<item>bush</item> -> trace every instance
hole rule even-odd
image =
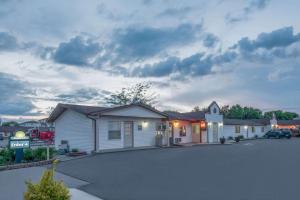
[[[29,149],[25,149],[24,151],[24,155],[23,159],[26,161],[30,161],[34,160],[34,157],[33,150]]]
[[[4,165],[9,164],[11,164],[15,159],[15,151],[10,149],[2,149],[4,150],[0,150],[0,164]]]
[[[70,151],[74,153],[79,152],[79,149],[75,148],[74,148]]]
[[[34,160],[38,160],[38,161],[42,160],[46,160],[47,158],[47,148],[43,147],[44,148],[38,148],[30,151],[34,152],[33,153]],[[53,158],[55,152],[54,148],[50,148],[49,151],[49,157],[50,159]]]
[[[49,169],[44,172],[40,181],[36,184],[34,184],[30,182],[26,182],[27,187],[27,191],[24,194],[24,200],[70,200],[70,196],[68,188],[64,185],[62,181],[55,181],[54,178],[55,166],[55,162],[53,167],[52,165],[52,169]]]

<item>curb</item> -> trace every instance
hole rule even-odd
[[[26,163],[16,164],[1,166],[0,167],[0,171],[10,170],[24,168],[26,168],[40,166],[52,164],[55,159],[49,159],[51,160],[47,160],[35,162]]]

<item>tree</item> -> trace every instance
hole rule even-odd
[[[259,119],[263,117],[262,111],[259,109],[251,107],[243,107],[238,104],[236,104],[231,107],[227,105],[222,107],[221,110],[223,114],[226,118],[239,119]]]
[[[265,118],[272,119],[273,115],[273,113],[275,114],[276,118],[276,119],[281,120],[291,120],[300,116],[296,113],[292,112],[285,112],[281,110],[275,110],[277,111],[273,111],[265,112],[264,115]]]
[[[118,92],[112,94],[108,97],[104,98],[107,103],[107,104],[114,105],[126,105],[134,103],[141,103],[146,104],[152,106],[157,102],[158,95],[157,94],[153,92],[151,93],[150,91],[151,87],[151,83],[143,82],[144,83],[139,83],[131,87],[123,88]]]
[[[192,111],[192,112],[196,112],[200,111],[200,107],[199,106],[195,106]]]
[[[24,199],[27,200],[42,200],[40,199],[47,200],[69,200],[70,196],[68,188],[60,181],[55,181],[54,178],[55,166],[55,162],[52,167],[52,169],[47,169],[42,176],[41,180],[36,184],[30,183],[32,182],[26,182],[27,187],[27,191],[24,194]]]
[[[8,121],[10,122],[4,122],[3,121],[2,126],[18,126],[19,125],[18,122],[12,121]]]

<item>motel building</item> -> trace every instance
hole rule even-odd
[[[59,149],[64,144],[68,144],[70,150],[75,149],[89,153],[118,149],[152,147],[157,145],[157,138],[160,138],[159,146],[184,145],[207,143],[219,143],[223,137],[227,140],[231,140],[239,136],[246,138],[262,137],[267,131],[277,128],[299,128],[300,124],[300,120],[276,120],[275,116],[272,120],[266,119],[243,120],[239,119],[224,119],[223,115],[218,104],[214,101],[208,107],[207,111],[189,112],[184,113],[174,112],[161,112],[149,106],[142,104],[132,104],[123,106],[109,107],[90,106],[67,104],[58,104],[47,120],[55,125],[55,147]]]

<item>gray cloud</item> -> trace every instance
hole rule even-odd
[[[18,48],[18,42],[16,38],[12,35],[6,32],[0,32],[0,51],[9,51],[14,50]]]
[[[208,48],[210,48],[215,47],[215,46],[219,40],[219,38],[213,34],[209,33],[205,35],[203,39],[203,45]]]
[[[97,55],[101,50],[101,48],[99,44],[95,42],[90,39],[85,39],[80,36],[79,36],[72,38],[70,41],[66,42],[60,43],[58,47],[54,53],[53,56],[54,61],[59,63],[71,65],[81,66],[86,65],[90,65],[89,59],[90,59]]]
[[[104,97],[110,94],[111,93],[105,90],[100,90],[93,88],[82,88],[73,91],[69,93],[61,94],[56,96],[53,100],[62,102],[73,103],[80,103],[84,102],[93,101],[100,103],[104,103],[103,101]]]
[[[116,54],[118,59],[122,61],[131,60],[137,59],[137,60],[146,58],[157,55],[170,47],[173,47],[181,45],[185,45],[189,44],[197,39],[197,35],[202,29],[202,25],[182,24],[174,28],[154,28],[150,27],[136,28],[131,27],[126,29],[120,29],[115,32],[113,40],[114,51]]]
[[[250,17],[248,16],[254,12],[265,9],[268,4],[269,4],[270,0],[250,0],[247,6],[243,8],[243,10],[239,13],[228,13],[225,17],[226,22],[229,23],[234,23],[246,20]]]
[[[27,83],[20,80],[16,77],[8,74],[6,73],[0,73],[0,114],[5,115],[23,115],[28,114],[28,115],[32,114],[31,112],[35,107],[32,103],[30,99],[26,98],[26,96],[33,93],[33,91],[29,88]]]
[[[229,51],[223,54],[217,56],[209,55],[205,56],[205,53],[199,53],[183,59],[180,59],[176,57],[169,57],[167,60],[156,63],[152,65],[147,65],[140,67],[136,67],[128,76],[145,77],[162,77],[167,76],[178,73],[183,77],[190,76],[203,76],[212,73],[212,67],[215,65],[221,65],[233,61],[238,55],[234,52]]]
[[[191,10],[192,12],[192,7],[188,6],[184,6],[186,7],[176,8],[169,8],[163,11],[156,16],[159,17],[177,17],[182,18],[186,16]]]
[[[259,34],[257,38],[255,40],[251,40],[247,37],[241,39],[237,44],[233,46],[233,48],[237,48],[237,47],[242,51],[246,51],[250,52],[255,50],[259,48],[267,49],[271,49],[277,47],[285,47],[290,45],[296,42],[300,41],[300,34],[294,35],[293,31],[293,27],[286,27],[273,31],[269,33],[263,33]]]

